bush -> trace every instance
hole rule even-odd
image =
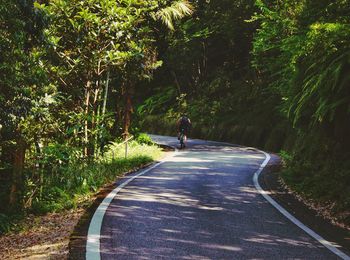
[[[148,135],[141,134],[136,139],[139,141],[130,141],[128,148],[128,157],[125,159],[125,146],[117,142],[113,143],[106,147],[106,151],[103,156],[90,161],[84,160],[76,156],[76,150],[53,145],[44,151],[46,156],[40,157],[43,168],[33,174],[27,168],[23,187],[25,207],[21,212],[22,216],[14,217],[15,215],[0,214],[0,233],[5,233],[15,229],[20,229],[21,225],[14,223],[20,223],[20,221],[26,213],[43,214],[50,212],[55,212],[76,207],[78,203],[84,203],[102,186],[112,182],[120,175],[133,170],[137,168],[160,158],[162,151],[152,141]],[[49,168],[51,162],[53,164],[51,169]]]
[[[136,140],[139,144],[154,145],[154,142],[152,140],[150,136],[144,133],[140,133],[137,137]]]
[[[21,225],[17,224],[23,219],[24,215],[21,213],[13,213],[9,215],[4,214],[0,213],[0,235],[13,231],[16,231],[21,229]]]
[[[349,152],[345,151],[340,148],[337,150],[333,140],[325,138],[321,133],[311,134],[300,136],[295,140],[295,147],[292,154],[282,150],[280,154],[284,161],[286,166],[281,175],[285,181],[292,189],[306,197],[324,205],[329,205],[332,214],[344,223],[350,224],[350,217],[347,213],[350,207],[350,190],[349,186],[350,180],[350,163],[348,160]]]
[[[42,199],[38,198],[32,203],[32,207],[31,209],[33,213],[38,214],[44,214],[50,212],[54,212],[59,211],[64,209],[68,209],[72,208],[76,206],[76,204],[73,197],[68,194],[67,191],[65,191],[58,187],[54,186],[49,188],[43,192]]]
[[[0,234],[2,234],[10,231],[12,226],[12,224],[9,217],[7,215],[1,214],[0,215]]]

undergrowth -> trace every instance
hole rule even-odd
[[[20,230],[20,220],[28,213],[37,215],[61,211],[67,209],[75,208],[88,200],[100,188],[105,185],[114,181],[119,176],[123,174],[137,169],[142,166],[159,159],[162,155],[162,150],[152,143],[151,139],[146,135],[140,135],[136,141],[131,141],[128,145],[128,155],[125,159],[125,145],[117,142],[112,143],[106,148],[106,152],[98,158],[93,161],[73,160],[69,163],[55,170],[55,174],[46,177],[40,187],[33,189],[33,184],[28,177],[24,187],[27,191],[23,199],[26,206],[24,211],[12,212],[6,214],[0,213],[0,234],[12,231],[16,231]],[[28,192],[35,189],[38,192],[32,193]]]
[[[322,146],[326,147],[325,143],[316,143],[310,144],[310,140],[304,139],[304,145],[297,143],[301,147],[295,149],[293,153],[282,151],[280,154],[285,164],[284,170],[282,171],[281,176],[286,184],[293,190],[301,195],[304,199],[312,201],[314,205],[319,205],[328,209],[329,213],[340,222],[350,227],[350,189],[349,185],[350,181],[350,162],[346,159],[347,155],[343,155],[328,153]]]

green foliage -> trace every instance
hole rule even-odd
[[[286,168],[282,171],[282,175],[286,183],[296,191],[305,197],[314,201],[328,206],[334,215],[339,213],[338,220],[346,224],[350,224],[350,219],[348,215],[342,213],[347,211],[350,206],[350,201],[349,194],[350,190],[348,185],[350,178],[349,163],[343,155],[345,154],[334,156],[333,152],[334,141],[328,140],[319,136],[304,136],[303,140],[298,140],[297,147],[293,153],[286,155],[284,152],[282,155],[286,163]]]
[[[347,88],[350,82],[350,77],[348,73],[350,54],[350,48],[348,44],[350,40],[350,24],[330,23],[316,23],[312,25],[307,33],[306,46],[304,51],[299,59],[303,60],[298,69],[296,83],[300,85],[296,94],[290,105],[290,115],[293,119],[294,123],[298,123],[301,119],[308,120],[311,126],[325,122],[334,122],[336,115],[341,110],[350,111],[349,103],[350,99]]]
[[[136,141],[134,140],[128,143],[128,157],[133,158],[141,157],[148,154],[153,158],[159,158],[161,154],[159,148],[153,143],[150,145],[144,144],[146,143],[140,144]],[[105,154],[105,158],[112,161],[117,158],[121,158],[125,156],[125,145],[118,142],[111,142],[108,146],[108,150]],[[151,141],[144,135],[143,139],[145,140]]]
[[[25,186],[26,192],[24,197],[26,207],[26,211],[35,214],[45,214],[49,212],[57,212],[75,207],[91,196],[103,186],[114,181],[118,176],[137,169],[161,157],[162,153],[160,149],[152,143],[147,135],[141,133],[140,140],[150,144],[140,143],[134,141],[129,144],[128,148],[129,150],[127,159],[125,153],[124,146],[117,142],[109,145],[105,154],[101,157],[94,161],[82,161],[76,158],[75,149],[63,149],[65,147],[53,146],[48,149],[46,158],[40,161],[43,166],[44,179],[40,180],[31,179],[31,175],[27,175],[27,181]],[[16,228],[16,224],[20,219],[18,218],[12,219],[11,215],[0,214],[0,232],[7,232]]]
[[[0,234],[8,232],[11,230],[12,223],[11,222],[10,217],[8,217],[8,216],[4,214],[0,214]]]
[[[33,213],[38,214],[44,214],[50,212],[55,212],[60,211],[64,209],[69,209],[76,206],[76,202],[72,199],[70,194],[60,188],[56,186],[52,186],[54,187],[47,187],[44,190],[41,198],[36,198],[33,202],[30,209]]]
[[[325,1],[319,5],[315,5],[308,1],[303,2],[293,1],[287,1],[280,5],[269,5],[260,0],[256,2],[261,11],[255,18],[260,21],[261,27],[255,37],[253,51],[255,58],[254,65],[264,71],[269,78],[268,82],[283,97],[285,108],[285,112],[295,125],[310,127],[328,122],[335,123],[336,115],[342,110],[350,111],[346,104],[349,104],[350,98],[345,88],[349,83],[349,76],[348,72],[350,48],[349,44],[349,22],[343,10],[337,8],[333,1]],[[340,0],[337,4],[341,5],[345,2]],[[324,10],[329,10],[327,16]],[[312,14],[312,19],[306,16]]]
[[[40,12],[36,12],[31,5],[31,1],[15,1],[9,5],[0,1],[0,44],[1,48],[0,61],[0,74],[2,75],[0,79],[0,120],[2,140],[13,140],[19,133],[18,124],[25,120],[32,108],[31,98],[44,95],[42,89],[47,83],[47,78],[42,65],[39,61],[40,51],[38,48],[42,45],[42,31],[45,18]]]
[[[83,163],[79,160],[67,160],[67,158],[75,158],[74,150],[64,150],[63,154],[59,149],[60,155],[51,156],[60,164],[55,171],[53,169],[56,161],[48,160],[47,165],[53,166],[47,170],[54,174],[50,177],[46,177],[42,194],[38,194],[34,200],[33,207],[36,212],[43,211],[50,211],[73,207],[76,203],[74,197],[83,194],[97,191],[103,185],[111,181],[117,176],[122,173],[127,172],[134,168],[158,158],[160,154],[158,147],[132,142],[129,145],[128,158],[124,159],[124,146],[118,143],[114,143],[108,146],[106,153],[100,159],[95,162],[89,162]]]
[[[15,213],[11,215],[1,214],[0,215],[0,235],[8,233],[14,231],[20,231],[22,227],[21,228],[20,221],[23,219],[24,215],[19,213]]]
[[[154,143],[150,136],[145,133],[141,133],[137,136],[136,140],[139,144],[154,145]]]
[[[163,88],[161,92],[146,99],[143,103],[143,104],[139,105],[137,109],[137,114],[141,117],[145,115],[151,114],[155,112],[158,113],[166,112],[166,109],[169,104],[173,104],[173,103],[176,98],[176,91],[171,85],[170,87],[164,88]]]
[[[187,1],[175,1],[172,5],[164,8],[158,11],[155,15],[155,17],[161,20],[166,26],[172,30],[174,30],[174,26],[173,23],[181,18],[189,15],[193,12],[191,4]]]

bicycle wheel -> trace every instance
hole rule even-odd
[[[180,136],[180,149],[184,148],[184,136],[182,133]]]

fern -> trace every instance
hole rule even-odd
[[[174,30],[174,22],[180,19],[193,13],[193,8],[191,4],[186,0],[178,0],[180,1],[175,1],[172,5],[164,8],[160,10],[156,13],[156,18],[162,21],[169,29]]]

